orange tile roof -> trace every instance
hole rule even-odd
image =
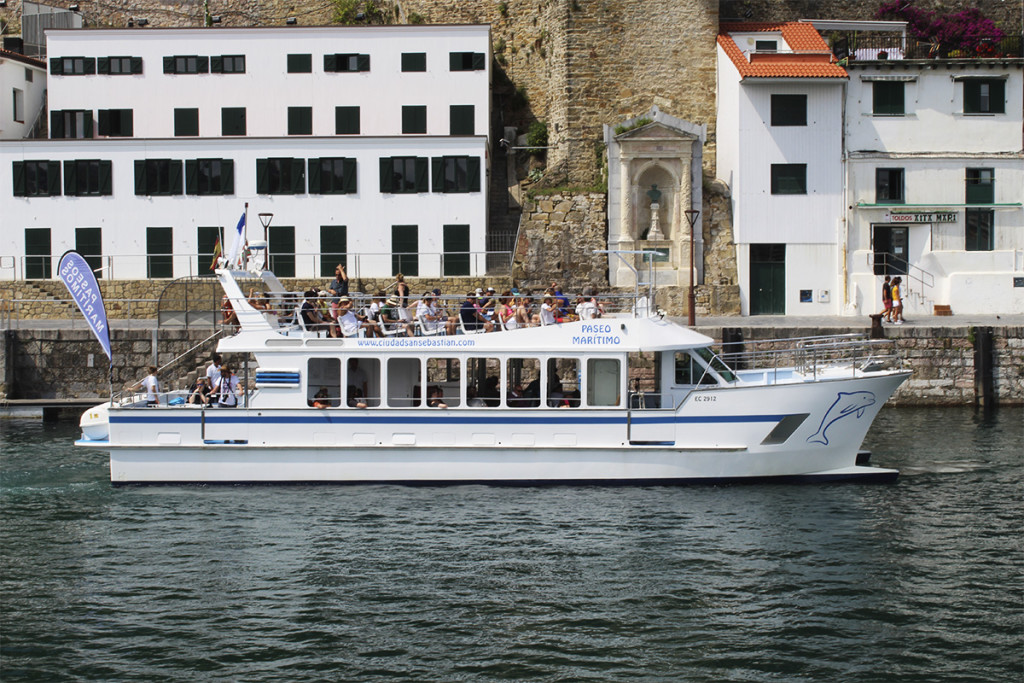
[[[722,24],[717,41],[736,67],[742,78],[847,78],[847,72],[834,62],[830,49],[811,23],[801,22],[767,23],[753,22]],[[750,61],[732,38],[731,33],[751,33],[756,32],[779,32],[792,52],[750,54]]]
[[[34,58],[15,52],[0,48],[0,58],[10,59],[46,69],[47,65],[45,61]]]

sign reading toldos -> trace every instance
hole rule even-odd
[[[958,220],[958,212],[954,211],[948,212],[932,212],[890,211],[887,215],[887,219],[889,223],[956,223]]]

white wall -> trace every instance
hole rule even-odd
[[[9,57],[0,57],[0,139],[21,139],[26,137],[30,132],[42,107],[47,85],[47,74],[44,68]],[[23,93],[23,114],[22,121],[15,121],[14,116],[14,88]],[[27,72],[31,72],[32,81],[27,80]]]
[[[324,27],[94,30],[48,30],[48,56],[142,56],[143,75],[52,76],[49,109],[134,109],[134,137],[173,137],[173,108],[199,108],[199,136],[206,137],[221,135],[221,107],[246,107],[248,136],[286,136],[288,106],[312,106],[313,135],[335,135],[335,106],[361,106],[361,135],[401,135],[402,105],[426,105],[428,135],[449,135],[449,104],[475,105],[475,134],[489,134],[490,39],[488,26],[406,26]],[[238,55],[246,55],[246,73],[175,75],[163,74],[163,57],[177,55]],[[323,56],[338,53],[370,54],[370,72],[324,73]],[[484,52],[485,70],[449,72],[449,52]],[[401,72],[401,53],[426,52],[427,72]],[[287,73],[287,54],[312,54],[312,74]]]
[[[842,292],[837,289],[841,284],[841,278],[837,277],[837,252],[835,244],[791,244],[786,244],[785,277],[785,316],[822,316],[838,314],[842,301]],[[750,315],[751,294],[750,285],[750,246],[746,244],[737,244],[738,280],[740,284],[741,315]],[[801,302],[801,290],[811,290],[812,302]]]
[[[245,202],[249,202],[249,238],[263,237],[256,213],[274,212],[273,226],[295,226],[296,253],[307,254],[297,258],[297,277],[313,276],[320,252],[319,229],[320,225],[348,225],[348,248],[352,277],[387,277],[391,275],[391,225],[408,224],[419,225],[420,276],[439,274],[439,254],[443,251],[442,226],[446,224],[470,224],[470,250],[484,252],[487,214],[486,139],[482,137],[420,137],[413,151],[402,138],[305,138],[251,139],[245,138],[153,140],[54,140],[0,143],[0,255],[17,257],[0,259],[0,279],[20,279],[22,258],[25,253],[24,228],[51,227],[51,254],[57,256],[75,247],[75,227],[102,227],[104,255],[115,255],[115,278],[145,278],[146,227],[174,227],[174,252],[184,255],[175,261],[175,277],[206,270],[209,264],[197,264],[197,226],[222,226],[229,230],[237,223]],[[256,195],[256,159],[269,157],[353,157],[357,159],[358,193],[342,195]],[[134,160],[143,158],[231,158],[235,160],[235,194],[231,196],[136,196],[134,192]],[[379,157],[412,155],[428,157],[462,155],[481,157],[481,191],[469,193],[382,194],[379,190]],[[13,161],[88,159],[111,159],[113,170],[112,197],[12,197],[11,169]],[[486,267],[482,257],[475,264],[477,273]]]

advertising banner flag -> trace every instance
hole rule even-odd
[[[69,250],[61,257],[59,268],[59,276],[68,289],[107,356],[112,360],[109,331],[105,307],[96,277],[84,258],[77,251]]]

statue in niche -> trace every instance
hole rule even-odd
[[[644,239],[651,240],[664,240],[665,236],[660,229],[659,220],[660,200],[663,193],[657,188],[657,184],[652,184],[651,189],[645,192],[650,200],[651,220],[650,227]]]

